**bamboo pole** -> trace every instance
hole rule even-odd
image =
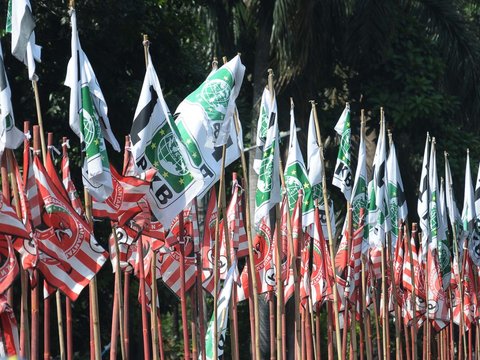
[[[124,334],[125,352],[125,359],[128,360],[129,358],[130,340],[129,333],[130,335],[129,326],[129,310],[130,288],[130,283],[131,275],[128,271],[125,274],[123,293],[124,305],[124,315],[123,320],[124,328],[125,336]]]
[[[205,341],[205,323],[203,298],[202,275],[202,265],[201,252],[196,253],[197,265],[197,278],[196,285],[197,289],[196,293],[197,299],[199,328],[200,342],[199,340],[201,355],[201,360],[206,360]]]
[[[332,266],[333,267],[335,263],[334,254],[334,249],[333,245],[334,239],[332,230],[329,205],[327,191],[326,173],[325,169],[323,149],[323,143],[322,143],[318,117],[316,109],[316,103],[311,100],[312,109],[314,117],[318,144],[320,148],[320,161],[324,170],[322,180],[323,196],[325,208],[325,212],[327,225],[327,230],[329,238],[329,247]],[[333,283],[333,306],[335,325],[335,331],[337,347],[337,359],[341,360],[341,342],[339,320],[338,297],[336,280],[334,276]]]
[[[332,312],[333,312],[332,308],[332,304],[331,302],[327,302],[327,344],[328,358],[329,360],[333,360],[334,356],[333,335],[333,327]]]
[[[197,333],[197,326],[196,321],[198,317],[197,305],[196,298],[196,287],[194,286],[190,291],[190,297],[192,313],[192,316],[190,320],[192,337],[192,358],[194,359],[198,359]]]
[[[30,337],[28,313],[28,276],[26,271],[20,265],[21,293],[20,308],[21,312],[20,327],[20,356],[30,359]],[[18,218],[22,219],[18,187],[13,167],[14,158],[12,150],[6,148],[3,159],[7,164],[7,169],[9,170],[16,213]],[[4,193],[6,198],[10,199],[9,191]],[[6,183],[8,191],[8,178],[5,177],[7,179]],[[2,175],[2,180],[4,177],[4,173]]]
[[[152,357],[153,360],[158,360],[159,356],[158,347],[157,348],[158,340],[157,312],[156,300],[157,302],[157,293],[156,270],[156,259],[157,255],[156,251],[152,250],[151,271],[152,276],[151,299],[152,299],[151,304],[151,317],[150,315],[151,323],[151,329]],[[147,34],[143,34],[143,42],[145,61],[146,67],[148,67],[149,44],[149,39]]]
[[[315,339],[316,345],[316,357],[315,355],[316,360],[321,360],[321,331],[320,312],[320,306],[317,305],[315,320],[315,325],[316,329],[315,333],[316,337]]]
[[[116,281],[115,280],[114,291],[113,303],[112,316],[111,334],[110,347],[110,360],[116,360],[117,358],[118,336],[119,318],[118,314],[119,310],[118,301],[118,293],[116,285]],[[115,272],[115,278],[119,277]],[[118,262],[118,256],[117,259]]]
[[[246,223],[245,225],[248,244],[248,262],[250,273],[249,278],[251,282],[250,293],[253,300],[253,330],[255,330],[251,334],[252,344],[253,342],[252,350],[253,348],[252,357],[254,359],[260,359],[260,339],[259,334],[260,330],[259,321],[258,290],[257,281],[255,273],[255,266],[253,250],[253,243],[251,230],[252,228],[251,224],[250,203],[248,194],[244,195],[245,205],[245,219]],[[244,151],[240,151],[243,182],[243,187],[245,191],[249,188],[247,170],[248,168]],[[240,134],[241,126],[237,111],[234,112],[235,127],[237,135]]]
[[[411,238],[416,239],[417,229],[417,224],[413,222],[412,227],[412,233],[410,238],[407,224],[405,227],[405,231],[408,239],[407,244],[407,250],[409,254],[410,262],[410,267],[412,286],[413,291],[412,292],[412,302],[413,310],[412,308],[413,315],[413,319],[411,329],[412,356],[412,360],[417,360],[417,350],[416,346],[417,334],[417,329],[416,306],[416,295],[415,278],[415,274],[413,262],[413,254],[411,244]]]
[[[184,355],[186,359],[190,359],[190,354],[189,337],[187,315],[186,293],[185,286],[185,266],[184,243],[183,229],[184,227],[184,214],[182,209],[178,217],[179,219],[179,245],[180,263],[179,265],[181,281],[180,284],[180,290],[181,296],[180,296],[182,316],[182,325],[184,345]]]
[[[115,226],[112,231],[114,242],[115,252],[117,257],[115,265],[115,297],[117,297],[118,307],[118,313],[114,316],[117,316],[119,325],[120,337],[120,347],[123,360],[127,359],[126,350],[126,346],[124,341],[125,337],[125,325],[123,320],[124,318],[124,304],[122,290],[121,272],[120,261],[120,253],[118,241],[118,237]]]
[[[313,360],[314,358],[314,353],[312,335],[312,331],[310,318],[309,314],[310,310],[308,306],[304,309],[304,312],[305,335],[306,345],[305,343],[306,351],[306,360]]]
[[[143,352],[145,360],[150,360],[150,349],[148,329],[148,320],[146,299],[145,286],[145,277],[144,260],[143,247],[142,230],[140,230],[137,236],[137,249],[139,262],[138,266],[140,289],[139,288],[140,294],[141,303],[142,323],[143,345]]]

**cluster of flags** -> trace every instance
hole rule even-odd
[[[377,307],[376,293],[381,280],[380,317],[384,323],[392,311],[398,323],[418,327],[430,322],[438,332],[452,321],[469,331],[479,317],[476,285],[480,263],[480,171],[474,190],[467,153],[463,211],[459,213],[452,190],[452,176],[446,155],[445,160],[445,178],[438,180],[435,139],[427,134],[421,174],[417,208],[421,238],[414,224],[410,235],[405,193],[392,134],[388,133],[382,109],[371,179],[368,178],[364,122],[361,128],[356,170],[352,172],[351,111],[348,103],[334,128],[340,138],[332,184],[342,192],[348,205],[338,248],[334,249],[336,228],[333,204],[328,194],[319,128],[314,107],[309,117],[307,140],[307,158],[305,162],[298,142],[293,100],[291,104],[288,156],[282,169],[276,94],[271,87],[263,91],[257,127],[256,152],[252,167],[258,175],[253,216],[254,234],[249,239],[247,195],[241,181],[234,173],[229,204],[222,209],[214,186],[223,175],[225,168],[243,154],[242,130],[235,102],[241,87],[245,71],[239,55],[212,71],[198,88],[183,100],[172,115],[166,102],[150,55],[147,50],[147,68],[130,132],[125,142],[123,170],[119,172],[110,164],[106,142],[117,152],[121,148],[110,127],[106,101],[92,67],[80,44],[75,10],[71,8],[72,42],[65,83],[70,89],[70,126],[80,140],[83,155],[82,180],[93,206],[85,210],[71,177],[67,138],[62,140],[61,178],[49,147],[42,160],[38,145],[32,150],[29,126],[23,132],[15,127],[9,85],[0,46],[0,154],[10,175],[12,189],[5,178],[0,196],[0,253],[5,260],[0,266],[0,357],[18,354],[19,342],[17,324],[6,295],[21,268],[28,272],[31,288],[40,287],[39,274],[44,280],[44,298],[58,289],[74,302],[110,257],[114,272],[132,273],[144,282],[149,309],[160,304],[153,286],[160,279],[180,298],[197,285],[216,298],[216,317],[211,319],[204,337],[203,359],[222,356],[230,306],[264,293],[269,300],[282,294],[285,306],[298,288],[296,312],[318,312],[323,304],[334,302],[336,330],[361,319],[364,309]],[[29,0],[11,0],[7,28],[12,34],[12,54],[27,65],[30,79],[36,82],[35,61],[40,61],[40,48],[35,44],[34,23]],[[95,219],[108,219],[112,226],[107,252],[96,240],[89,211]],[[208,200],[203,225],[199,222],[197,201],[202,198]],[[24,143],[23,166],[19,167],[12,150]],[[253,268],[239,266],[251,251]]]

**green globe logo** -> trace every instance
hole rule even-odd
[[[290,210],[293,210],[294,207],[298,197],[299,190],[303,188],[302,184],[299,180],[299,179],[294,176],[288,176],[288,174],[285,178],[285,182],[287,190],[287,193],[289,205]]]
[[[212,120],[222,120],[227,111],[227,107],[230,95],[230,88],[229,84],[225,81],[221,79],[214,79],[207,82],[201,90],[200,96],[204,103],[203,105],[207,112],[210,116],[208,117]]]
[[[87,148],[91,145],[93,141],[96,136],[96,129],[95,125],[94,120],[89,112],[83,108],[82,107],[81,112],[81,113],[83,121],[83,131],[82,131],[85,143]]]
[[[168,172],[179,177],[187,175],[189,172],[179,149],[179,146],[173,134],[174,133],[169,132],[166,136],[162,137],[160,141],[157,149],[157,157],[159,161],[161,166]]]

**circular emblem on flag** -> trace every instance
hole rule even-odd
[[[439,243],[438,241],[439,251],[439,263],[442,275],[444,276],[446,275],[446,271],[450,266],[450,258],[451,256],[450,251],[447,245],[442,241],[440,241]],[[448,269],[448,274],[450,271]]]
[[[157,153],[157,157],[159,160],[161,166],[168,172],[177,176],[184,176],[189,173],[188,169],[184,161],[180,151],[179,146],[173,134],[174,133],[169,132],[166,136],[162,137],[159,143]]]
[[[263,193],[267,193],[271,191],[272,187],[273,163],[273,157],[271,157],[265,165],[261,167],[260,172],[261,176],[260,174],[257,185],[259,191]],[[267,150],[271,152],[271,149]],[[262,166],[264,163],[265,162],[262,162]]]
[[[262,221],[259,227],[258,232],[259,232],[255,237],[253,247],[253,251],[255,262],[256,271],[263,270],[267,264],[271,263],[272,255],[270,249],[271,241],[271,231],[268,225]]]
[[[299,180],[299,179],[294,176],[290,176],[286,175],[285,180],[287,191],[288,200],[289,204],[289,208],[292,209],[294,208],[298,195],[299,190],[303,188],[302,184]]]
[[[91,145],[94,140],[96,136],[96,129],[94,121],[91,115],[86,109],[82,108],[81,110],[82,120],[83,118],[82,125],[82,132],[86,146],[87,149],[90,145]]]
[[[202,87],[201,91],[200,96],[204,103],[201,105],[206,109],[208,113],[218,112],[225,115],[230,95],[230,86],[227,82],[222,79],[213,79],[206,82],[205,86]],[[223,120],[221,119],[211,119],[214,120]]]

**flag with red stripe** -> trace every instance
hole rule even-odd
[[[80,217],[62,195],[59,189],[54,185],[54,181],[61,184],[56,174],[51,172],[48,176],[39,158],[34,157],[34,170],[39,193],[43,200],[44,208],[43,218],[49,229],[42,231],[37,230],[35,234],[39,248],[40,258],[38,266],[49,283],[59,288],[74,301],[78,296],[81,290],[88,284],[90,280],[101,268],[107,258],[107,253],[97,242],[89,226],[82,217]]]
[[[0,359],[16,359],[16,357],[19,353],[20,347],[18,329],[17,323],[15,317],[12,307],[8,304],[6,295],[0,295]]]
[[[0,235],[0,294],[3,294],[12,284],[19,272],[19,268],[11,241],[10,236],[6,235]]]
[[[41,224],[41,207],[42,203],[38,193],[38,190],[35,179],[35,175],[33,169],[33,164],[32,153],[30,149],[30,145],[29,136],[26,136],[24,141],[23,164],[23,183],[25,186],[25,194],[28,201],[32,224],[35,228]]]
[[[226,212],[226,216],[228,224],[229,237],[234,249],[235,249],[237,258],[248,256],[248,242],[245,229],[242,200],[243,194],[243,190],[235,176],[232,186],[233,191],[231,200]]]
[[[161,265],[160,272],[164,283],[179,297],[181,296],[180,290],[181,286],[180,266],[181,256],[179,247],[183,244],[177,244],[168,254],[159,254]],[[195,257],[185,253],[184,257],[185,269],[185,291],[188,291],[195,284],[196,276],[196,266]]]
[[[63,153],[61,166],[62,170],[62,181],[64,188],[66,191],[71,204],[74,209],[79,215],[83,215],[83,206],[75,186],[71,178],[69,162],[69,157],[67,148],[69,147],[68,142],[68,138],[62,145]]]
[[[450,316],[449,311],[446,294],[443,288],[441,276],[439,275],[438,252],[429,248],[427,253],[428,293],[428,317],[432,320],[432,324],[435,328],[438,331],[445,327],[450,320]]]
[[[273,252],[274,248],[273,245],[274,239],[269,216],[265,216],[258,225],[257,233],[253,241],[253,252],[255,267],[255,276],[257,276],[257,286],[258,293],[262,293],[272,291],[274,290],[276,282],[275,269],[273,262]]]
[[[0,234],[10,235],[16,237],[25,238],[26,240],[30,236],[25,227],[22,221],[18,218],[16,213],[10,205],[9,201],[5,198],[0,191],[0,223],[1,225],[0,230]]]

